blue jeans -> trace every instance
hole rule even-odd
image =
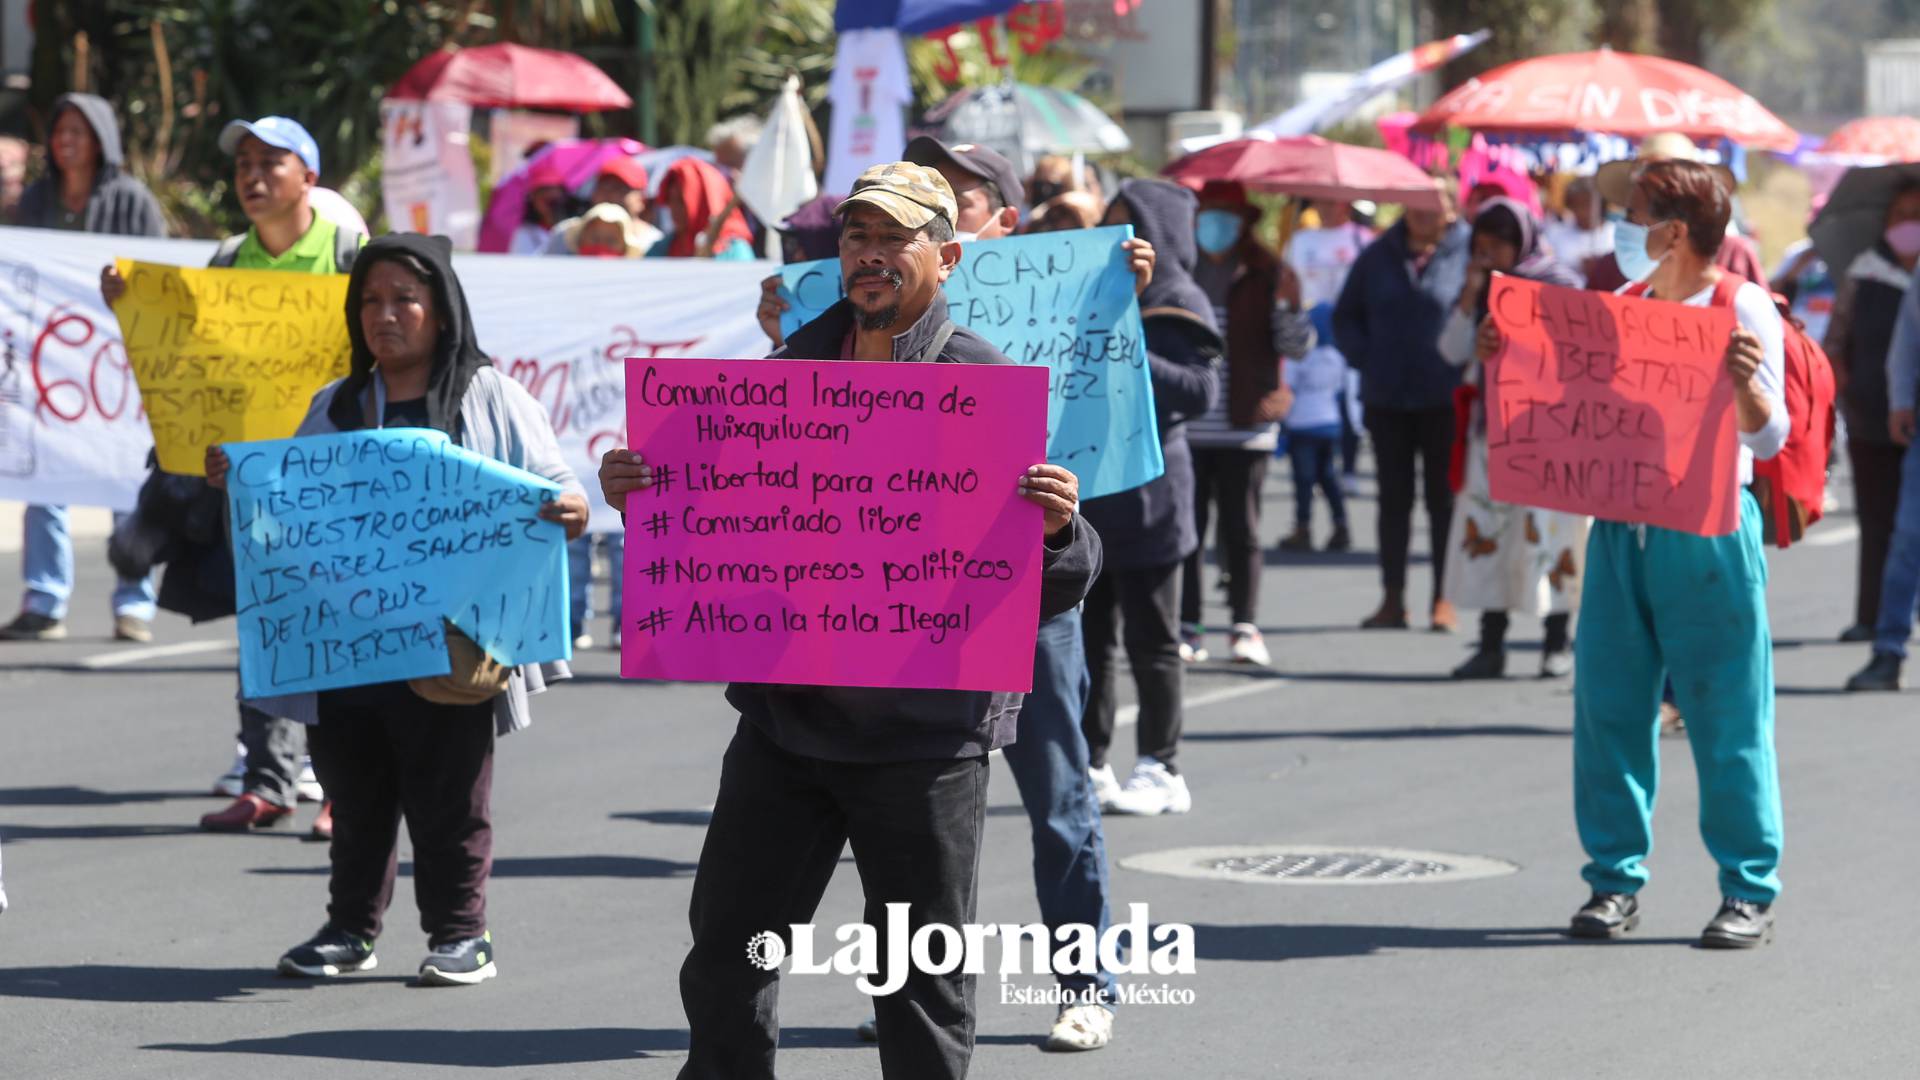
[[[65,506],[30,505],[26,508],[23,526],[23,572],[25,591],[22,602],[23,611],[59,619],[66,618],[74,581],[73,549],[68,527],[68,512]],[[150,573],[145,579],[120,579],[112,595],[112,613],[152,621],[156,612],[154,579]],[[117,512],[113,518],[116,528],[126,515]]]
[[[1340,450],[1341,431],[1337,428],[1291,430],[1288,435],[1288,452],[1291,464],[1296,513],[1295,522],[1299,528],[1311,526],[1314,487],[1319,487],[1326,497],[1334,525],[1346,527],[1345,495],[1336,470],[1336,456]]]
[[[591,553],[597,541],[610,567],[610,615],[615,628],[619,626],[623,608],[623,567],[624,533],[593,534],[589,533],[568,544],[570,598],[570,623],[573,636],[578,637],[585,631],[594,614],[591,596],[592,592]]]
[[[1081,632],[1081,613],[1077,609],[1044,622],[1038,631],[1032,692],[1026,696],[1018,720],[1017,740],[1002,750],[1031,821],[1034,877],[1040,916],[1050,930],[1069,923],[1087,923],[1103,934],[1110,924],[1108,869],[1101,816],[1089,775],[1089,753],[1081,724],[1090,684]],[[1057,980],[1064,989],[1082,996],[1095,989],[1110,1006],[1116,985],[1113,973],[1102,970],[1095,976],[1061,974]]]
[[[1899,495],[1893,530],[1881,582],[1881,596],[1873,651],[1905,658],[1920,596],[1920,438],[1907,447],[1901,466]]]
[[[1762,546],[1760,512],[1752,495],[1742,492],[1741,528],[1729,536],[1705,537],[1657,528],[1596,521],[1590,534],[1575,653],[1574,792],[1578,834],[1590,859],[1582,874],[1595,891],[1634,893],[1649,879],[1645,861],[1652,851],[1652,816],[1659,783],[1659,700],[1667,676],[1685,721],[1700,792],[1699,831],[1717,864],[1722,895],[1768,904],[1778,895],[1783,826],[1774,735],[1775,707],[1771,640],[1765,594],[1768,570]]]

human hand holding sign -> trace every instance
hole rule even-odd
[[[603,456],[598,475],[604,500],[624,516],[627,494],[648,488],[653,482],[653,468],[645,462],[640,454],[623,447],[617,447],[606,452]]]
[[[1493,318],[1482,319],[1476,338],[1476,357],[1483,364],[1489,363],[1501,350],[1504,344],[1504,336]]]
[[[1032,466],[1019,481],[1019,490],[1022,497],[1045,510],[1045,536],[1055,536],[1069,525],[1079,503],[1079,480],[1073,473],[1062,467],[1049,464]]]
[[[1128,253],[1128,264],[1135,277],[1135,295],[1143,293],[1152,280],[1157,258],[1157,254],[1151,242],[1138,237],[1122,242],[1122,249]]]
[[[1764,428],[1771,416],[1771,405],[1760,393],[1754,378],[1764,360],[1764,351],[1759,338],[1746,328],[1736,326],[1730,337],[1724,354],[1723,363],[1734,385],[1738,423],[1741,431],[1750,434],[1758,432]]]
[[[539,519],[563,525],[568,542],[577,539],[585,532],[588,523],[589,513],[588,503],[583,495],[568,492],[560,494],[554,501],[542,505],[538,513]]]
[[[209,444],[205,451],[205,477],[209,486],[217,490],[226,490],[226,477],[230,467],[230,459],[224,450],[218,444]]]

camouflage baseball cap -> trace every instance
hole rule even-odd
[[[956,199],[948,182],[936,169],[904,162],[871,166],[854,182],[850,196],[835,212],[843,217],[858,205],[868,205],[880,210],[905,227],[921,229],[937,216],[944,216],[950,224],[958,217]]]

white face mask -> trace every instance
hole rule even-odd
[[[978,233],[971,231],[956,231],[955,236],[955,241],[963,244],[975,241],[979,238]]]

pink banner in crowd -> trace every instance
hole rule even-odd
[[[1708,536],[1731,534],[1739,523],[1733,386],[1721,360],[1736,321],[1731,307],[1703,307],[1546,285],[1499,274],[1491,285],[1490,312],[1506,339],[1487,370],[1487,431],[1491,495],[1504,503],[1593,515],[1605,521],[1652,525]]]
[[[983,365],[629,358],[626,373],[629,445],[655,467],[655,487],[628,496],[622,672],[628,678],[1022,692],[1030,689],[1037,626],[1043,520],[1041,509],[1019,497],[1016,485],[1026,469],[1045,460],[1048,373],[1042,368]]]

